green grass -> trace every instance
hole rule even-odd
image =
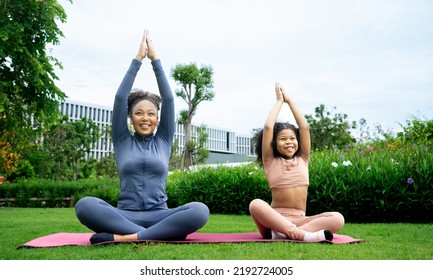
[[[58,232],[91,232],[79,223],[72,208],[0,208],[0,260],[158,260],[433,260],[433,253],[432,224],[346,224],[339,233],[366,240],[368,242],[353,244],[315,244],[278,242],[274,243],[185,244],[136,244],[130,243],[91,247],[71,246],[52,248],[41,248],[17,249],[18,246],[37,237]],[[212,214],[207,225],[199,232],[237,233],[257,230],[250,216]]]

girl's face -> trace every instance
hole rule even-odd
[[[132,114],[130,117],[132,125],[133,125],[135,132],[143,138],[153,133],[158,123],[158,113],[157,109],[153,103],[147,100],[141,100],[133,107]]]
[[[278,133],[276,139],[276,144],[277,150],[280,155],[285,158],[289,158],[290,159],[294,157],[294,155],[298,149],[298,142],[294,131],[290,129],[284,129],[279,132]]]

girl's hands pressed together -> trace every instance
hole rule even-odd
[[[276,82],[275,87],[277,101],[285,102],[284,101],[283,90],[279,82]]]

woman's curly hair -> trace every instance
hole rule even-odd
[[[128,115],[131,115],[133,107],[139,102],[143,100],[147,100],[153,103],[159,112],[161,101],[161,97],[153,93],[145,91],[138,89],[133,89],[129,95],[128,98],[128,104],[127,102],[128,110]]]
[[[281,157],[281,155],[278,151],[277,148],[276,139],[279,132],[285,129],[288,129],[293,130],[299,143],[299,128],[298,128],[291,124],[287,122],[284,123],[280,122],[276,122],[274,126],[273,132],[272,143],[271,143],[273,151],[274,157]],[[263,134],[263,129],[260,129],[254,134],[253,139],[255,150],[259,164],[263,166],[262,150]],[[294,155],[294,156],[298,156],[301,152],[301,148],[299,145],[298,149]]]

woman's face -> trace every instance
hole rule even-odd
[[[147,100],[141,100],[133,107],[131,117],[130,115],[131,122],[134,128],[135,132],[143,138],[153,133],[158,123],[158,113],[157,109],[153,103]]]
[[[277,150],[282,157],[287,158],[293,158],[295,153],[298,149],[298,143],[295,132],[293,130],[289,129],[284,129],[277,133],[276,142]]]

